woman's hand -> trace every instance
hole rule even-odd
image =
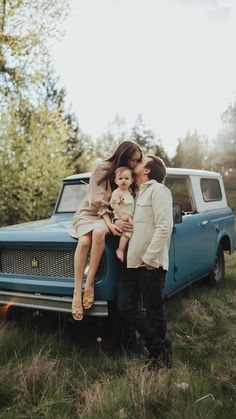
[[[110,223],[109,225],[109,229],[112,234],[112,235],[116,236],[120,236],[122,235],[122,231],[119,227],[114,224]]]
[[[133,228],[132,224],[128,221],[120,220],[122,219],[118,219],[116,220],[115,221],[115,226],[117,226],[121,232],[125,231],[129,232],[133,232]]]

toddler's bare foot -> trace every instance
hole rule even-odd
[[[86,309],[90,309],[92,306],[94,302],[94,286],[92,285],[86,285],[86,286],[83,297],[83,308]]]
[[[72,303],[72,315],[74,319],[75,320],[79,321],[83,319],[83,311],[82,298],[81,294],[79,294],[74,291],[74,293]]]
[[[124,261],[124,251],[122,251],[122,250],[118,248],[116,251],[117,258],[122,262]]]

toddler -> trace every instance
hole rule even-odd
[[[118,186],[113,192],[111,198],[110,204],[113,209],[114,213],[114,218],[118,218],[128,222],[132,223],[132,219],[134,211],[134,199],[129,188],[133,181],[131,170],[125,166],[121,166],[116,169],[115,174],[115,182]],[[118,258],[122,263],[124,260],[124,254],[125,248],[132,233],[124,231],[120,237],[119,246],[116,252]]]

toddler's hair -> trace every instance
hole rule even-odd
[[[133,173],[132,172],[129,168],[130,167],[124,166],[122,166],[118,167],[115,171],[115,179],[118,174],[122,174],[124,171],[128,170],[131,174],[132,178],[133,177]]]

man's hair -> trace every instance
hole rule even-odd
[[[154,155],[148,155],[146,156],[152,159],[144,166],[150,170],[150,171],[148,174],[148,176],[150,180],[153,179],[160,183],[162,183],[166,175],[166,167],[164,161],[160,158]]]

